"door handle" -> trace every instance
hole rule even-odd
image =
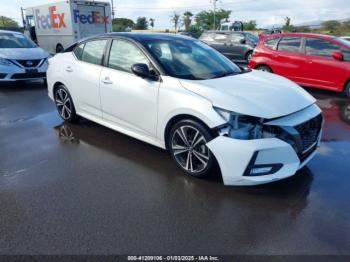
[[[65,70],[68,72],[73,72],[73,70],[71,66],[67,66]]]
[[[102,83],[110,85],[110,84],[114,84],[113,83],[110,79],[109,77],[104,77],[106,78],[102,79]]]
[[[313,62],[313,60],[307,60],[308,65],[309,64],[312,64]]]

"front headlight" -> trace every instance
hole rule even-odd
[[[226,120],[227,124],[221,128],[220,132],[225,132],[223,134],[233,138],[246,140],[253,139],[259,139],[265,137],[264,132],[264,128],[263,123],[265,119],[256,117],[244,115],[237,113],[218,108],[214,108],[222,118]]]
[[[8,66],[12,64],[11,63],[9,60],[2,58],[0,58],[0,65],[4,66]]]

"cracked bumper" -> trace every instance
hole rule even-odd
[[[239,140],[223,136],[219,136],[208,143],[207,145],[216,158],[220,167],[224,184],[227,185],[255,185],[273,182],[279,180],[292,176],[302,167],[315,155],[315,151],[306,159],[301,163],[297,154],[291,145],[277,138],[273,138],[252,140]],[[282,164],[282,166],[276,173],[257,176],[249,175],[249,170],[252,160],[256,166],[261,166],[277,164]]]

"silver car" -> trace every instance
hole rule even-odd
[[[24,35],[22,33],[9,31],[0,30],[0,82],[5,82],[23,80],[31,80],[46,79],[46,73],[48,66],[48,61],[49,53],[39,47]]]

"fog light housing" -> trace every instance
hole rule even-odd
[[[280,163],[264,164],[255,164],[258,154],[258,152],[255,152],[252,157],[245,171],[243,176],[258,176],[271,175],[277,173],[283,166],[284,165]]]

